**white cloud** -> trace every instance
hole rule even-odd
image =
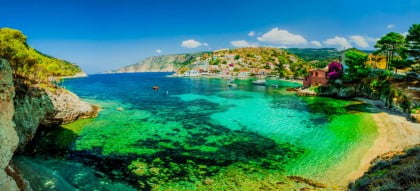
[[[321,47],[321,45],[322,47],[321,42],[313,40],[314,41],[310,41],[311,44],[317,47]]]
[[[368,37],[365,39],[369,42],[371,42],[376,43],[379,39],[380,41],[380,38],[376,38]]]
[[[249,37],[251,37],[255,36],[255,32],[254,31],[250,31],[248,34]]]
[[[186,40],[181,43],[181,46],[187,48],[196,48],[204,44],[202,43],[192,39],[189,40]]]
[[[259,45],[256,43],[251,43],[245,40],[239,40],[235,41],[231,41],[230,44],[235,47],[255,47]]]
[[[328,39],[323,42],[326,45],[337,46],[341,49],[345,49],[350,48],[352,47],[346,38],[342,37],[336,36],[334,38]]]
[[[388,24],[387,27],[389,29],[391,29],[395,27],[395,25],[393,24]]]
[[[352,35],[354,36],[350,36],[351,41],[355,43],[358,46],[363,48],[367,48],[369,45],[366,39],[363,37],[359,35]]]
[[[156,52],[157,53],[159,54],[163,52],[159,49],[157,49]]]
[[[208,46],[208,43],[204,43],[206,42],[202,43],[203,46]]]
[[[408,34],[408,32],[405,32],[400,34],[403,35],[405,38]]]
[[[258,40],[262,42],[266,42],[278,44],[289,45],[293,45],[306,44],[307,42],[305,38],[299,35],[290,33],[286,30],[283,30],[276,27],[277,28],[274,28],[268,32],[257,38]]]

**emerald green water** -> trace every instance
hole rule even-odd
[[[66,80],[63,85],[88,101],[101,106],[102,110],[97,118],[84,120],[64,126],[54,134],[62,149],[66,150],[66,160],[76,160],[103,172],[118,181],[126,181],[138,189],[153,190],[231,190],[249,190],[260,189],[262,184],[266,190],[284,190],[299,187],[286,179],[288,175],[300,176],[318,181],[330,186],[343,184],[342,180],[357,167],[362,153],[371,145],[376,136],[376,126],[362,104],[358,102],[316,97],[298,97],[293,93],[287,92],[285,88],[298,86],[297,84],[283,81],[269,81],[281,86],[277,88],[251,85],[250,81],[236,81],[238,88],[230,89],[226,80],[218,79],[168,78],[162,73],[152,74],[96,75],[86,78]],[[153,85],[161,86],[159,91],[150,90]]]

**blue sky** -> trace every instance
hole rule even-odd
[[[402,33],[406,32],[411,24],[420,22],[420,0],[349,0],[345,1],[331,0],[223,0],[141,0],[135,1],[120,0],[116,1],[106,0],[1,0],[0,26],[19,29],[27,35],[29,44],[44,53],[76,63],[89,73],[96,73],[132,64],[148,56],[179,53],[206,51],[223,48],[251,46],[298,47],[333,47],[341,49],[345,47],[354,47],[364,49],[372,49],[376,39],[389,32],[393,31]]]

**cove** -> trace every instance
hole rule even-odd
[[[356,101],[317,97],[299,97],[285,89],[300,86],[291,82],[273,80],[268,82],[279,87],[253,85],[250,80],[234,80],[238,88],[229,88],[227,80],[212,78],[183,78],[167,77],[168,73],[135,73],[123,74],[92,75],[86,78],[68,79],[61,84],[87,101],[100,106],[102,110],[96,119],[84,119],[60,127],[45,136],[53,136],[53,143],[46,143],[40,138],[33,144],[54,146],[61,154],[57,156],[51,156],[51,151],[15,159],[19,165],[24,166],[29,163],[40,167],[31,170],[50,171],[60,174],[59,184],[66,185],[68,191],[79,187],[80,182],[75,181],[70,174],[75,172],[64,170],[61,166],[72,165],[79,166],[77,172],[100,177],[89,182],[90,186],[94,189],[102,180],[117,187],[145,190],[253,190],[263,188],[267,190],[286,190],[303,186],[287,178],[289,176],[303,177],[326,185],[327,189],[336,186],[344,186],[346,175],[356,168],[363,152],[367,150],[376,137],[376,126],[369,113],[369,106]],[[41,174],[45,179],[33,180],[45,183],[53,178]],[[153,86],[160,86],[158,91],[151,90]]]

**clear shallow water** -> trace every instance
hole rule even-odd
[[[136,188],[163,190],[196,189],[200,190],[215,189],[246,188],[252,190],[265,181],[284,189],[290,185],[276,182],[288,175],[299,175],[329,184],[339,184],[343,177],[357,167],[362,151],[372,143],[376,134],[376,127],[368,113],[361,112],[365,106],[355,102],[316,97],[299,97],[286,91],[287,87],[298,86],[293,83],[281,81],[269,81],[281,86],[278,88],[255,86],[246,80],[236,82],[239,88],[229,89],[227,80],[206,78],[171,78],[162,73],[138,73],[131,74],[95,75],[85,78],[66,80],[62,85],[84,99],[101,106],[102,110],[97,118],[78,122],[63,126],[62,131],[54,134],[69,151],[71,160],[84,158],[83,163],[93,166],[108,174],[113,178],[120,179],[114,172],[123,173]],[[159,92],[151,89],[156,85],[160,87]],[[99,163],[97,158],[112,162]],[[344,162],[348,165],[344,168],[338,164]],[[236,178],[239,183],[233,183],[232,177]]]

